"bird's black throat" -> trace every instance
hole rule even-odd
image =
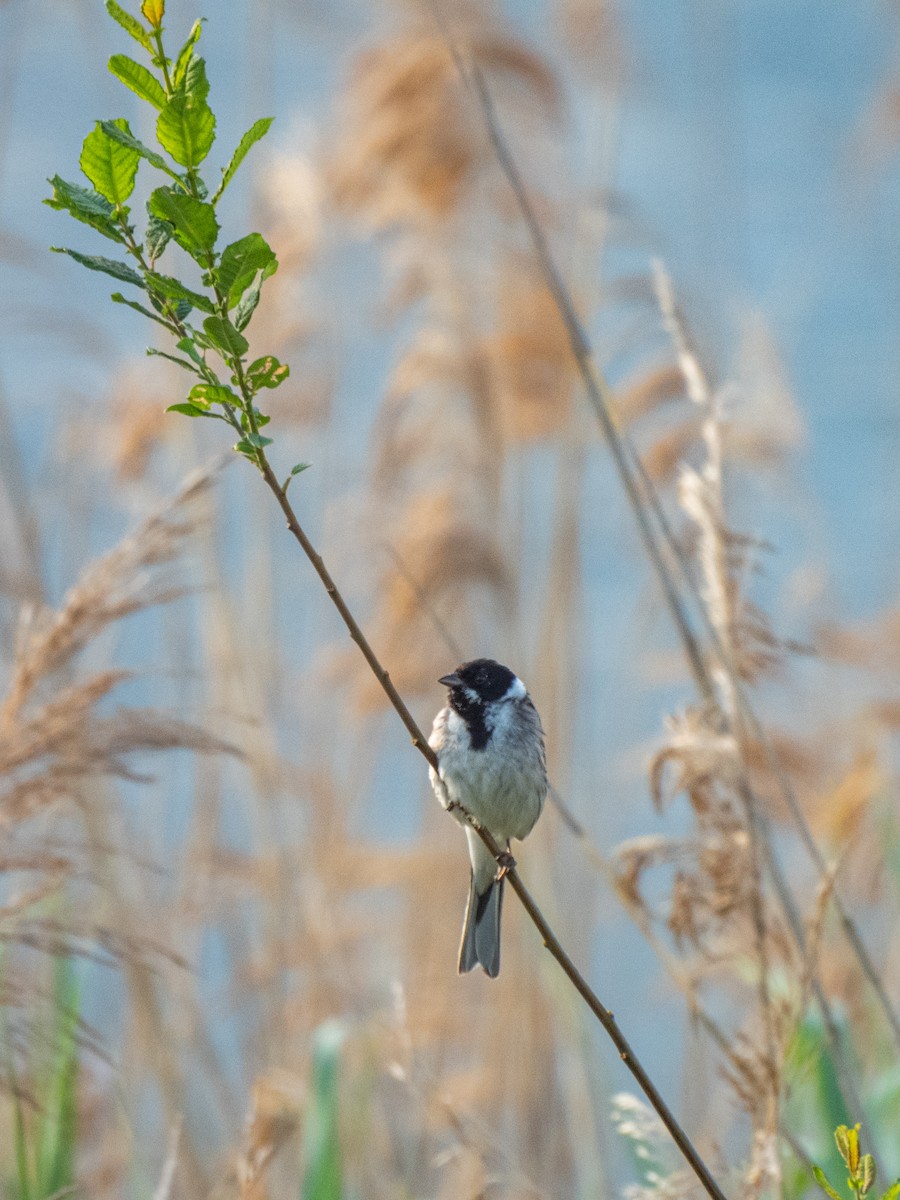
[[[450,692],[450,702],[453,709],[465,721],[473,750],[483,750],[490,739],[491,731],[488,727],[485,720],[485,702],[479,698],[473,697],[469,691],[461,688],[453,688]]]

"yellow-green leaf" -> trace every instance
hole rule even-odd
[[[154,54],[154,48],[150,37],[147,32],[137,19],[120,7],[116,0],[106,0],[106,7],[109,14],[122,28],[150,54]]]
[[[134,188],[136,174],[141,157],[138,151],[111,138],[98,121],[94,130],[88,134],[83,143],[80,159],[81,169],[99,193],[115,206],[123,205],[131,195]],[[111,123],[117,128],[130,134],[127,121],[118,119]]]
[[[116,54],[109,59],[108,68],[117,79],[141,98],[147,101],[160,111],[166,103],[166,95],[163,87],[149,69],[124,54]]]
[[[205,99],[189,94],[179,94],[170,99],[158,116],[156,132],[159,142],[180,165],[190,168],[198,166],[207,156],[215,140],[215,117]]]
[[[143,0],[141,7],[141,11],[143,16],[154,29],[158,29],[161,25],[164,14],[165,6],[165,0]]]

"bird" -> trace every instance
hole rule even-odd
[[[497,977],[500,964],[500,926],[504,873],[478,834],[454,806],[459,805],[479,821],[508,852],[511,838],[522,840],[531,832],[541,813],[548,790],[544,736],[540,718],[523,682],[512,670],[489,658],[480,658],[464,663],[437,681],[448,688],[448,704],[437,713],[428,741],[436,756],[437,768],[430,768],[430,781],[438,799],[464,825],[471,865],[470,887],[460,946],[458,969],[460,975],[479,965],[490,978]]]

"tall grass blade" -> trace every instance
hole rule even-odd
[[[305,1128],[305,1147],[306,1169],[301,1192],[301,1200],[342,1200],[342,1164],[339,1137],[339,1099],[338,1078],[341,1050],[345,1034],[344,1024],[333,1019],[321,1025],[315,1033],[313,1052],[313,1084],[310,1107]]]

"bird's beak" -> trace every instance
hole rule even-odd
[[[462,681],[456,673],[452,673],[442,677],[438,681],[439,683],[449,688],[462,686]]]

